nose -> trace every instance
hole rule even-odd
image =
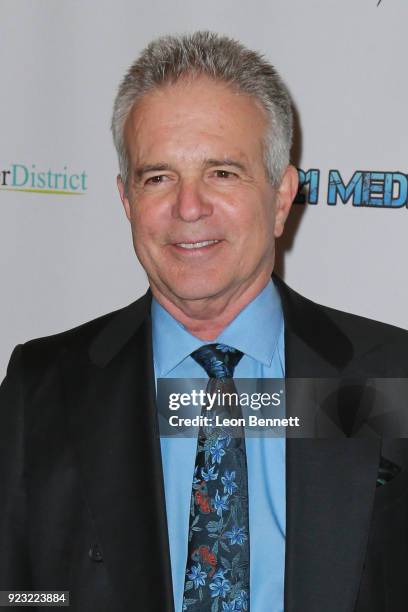
[[[173,209],[173,216],[187,222],[193,222],[211,215],[213,210],[213,206],[206,195],[202,186],[197,180],[185,180],[180,183],[176,196],[176,200]]]

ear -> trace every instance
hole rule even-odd
[[[276,207],[274,232],[275,239],[281,236],[283,232],[285,223],[293,202],[298,190],[298,184],[299,182],[297,169],[292,165],[288,165],[284,173],[280,184],[277,190],[276,201]]]
[[[122,203],[127,217],[130,222],[131,217],[130,210],[130,204],[126,194],[125,186],[121,178],[120,174],[118,174],[117,177],[117,185]]]

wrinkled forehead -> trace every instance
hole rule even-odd
[[[149,155],[157,149],[164,153],[167,148],[183,150],[188,157],[212,155],[215,151],[203,149],[214,148],[218,150],[217,155],[231,155],[233,149],[251,157],[262,154],[264,139],[267,127],[267,115],[261,104],[252,96],[238,92],[232,87],[225,83],[201,76],[195,78],[181,79],[177,82],[158,87],[145,94],[134,105],[125,124],[125,140],[128,152],[132,158]]]

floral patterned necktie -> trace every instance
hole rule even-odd
[[[232,427],[211,426],[199,429],[192,489],[189,528],[187,566],[184,590],[183,611],[194,612],[232,612],[249,609],[249,540],[247,463],[243,430],[239,437],[232,437]],[[235,367],[243,355],[240,351],[223,344],[209,344],[200,348],[191,355],[205,370],[209,377],[207,392],[237,392],[232,379]],[[202,414],[213,416],[203,406]],[[233,416],[241,414],[239,406]]]

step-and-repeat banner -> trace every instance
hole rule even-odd
[[[146,278],[133,252],[130,229],[116,190],[117,162],[109,127],[114,95],[122,75],[148,41],[162,34],[208,29],[231,36],[262,52],[275,64],[290,89],[296,109],[296,136],[292,159],[299,170],[302,187],[283,238],[279,240],[278,271],[291,286],[312,299],[337,308],[408,328],[408,296],[406,273],[408,222],[408,124],[406,117],[408,86],[406,77],[408,4],[405,0],[208,0],[204,3],[181,0],[117,0],[2,0],[0,8],[1,99],[0,198],[1,299],[0,310],[0,379],[4,374],[11,350],[17,343],[62,331],[131,302],[147,288]]]

